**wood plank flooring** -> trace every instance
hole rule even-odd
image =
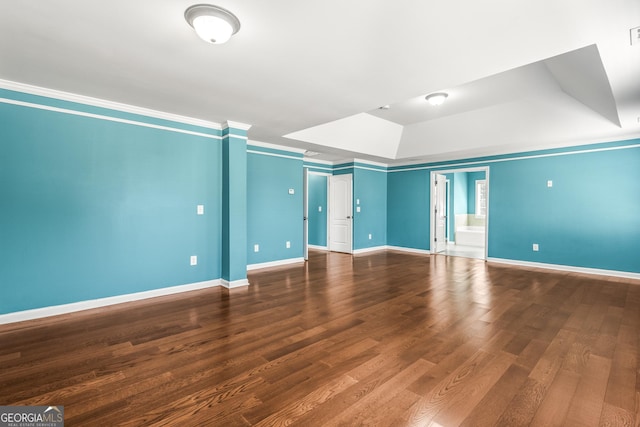
[[[356,256],[315,251],[307,263],[250,273],[250,287],[231,291],[214,288],[33,321],[0,326],[0,405],[65,405],[66,425],[295,426],[599,426],[640,426],[640,388],[638,340],[640,329],[640,285],[635,281],[498,266],[473,259],[385,252]]]

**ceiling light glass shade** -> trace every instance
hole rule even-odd
[[[443,104],[446,99],[448,96],[448,94],[443,92],[441,93],[434,93],[426,96],[425,99],[432,105],[437,106]]]
[[[199,4],[189,7],[185,12],[185,19],[194,29],[200,38],[207,42],[215,44],[221,44],[227,42],[233,34],[237,33],[240,28],[240,22],[237,17],[227,10],[217,6],[205,4]]]

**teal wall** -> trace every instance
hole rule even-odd
[[[138,292],[220,278],[221,190],[221,145],[218,139],[40,109],[0,103],[0,201],[0,282],[2,286],[0,314]],[[136,120],[144,117],[1,90],[2,97],[25,98],[42,106],[51,105]],[[214,134],[218,131],[162,121],[162,125]],[[205,216],[196,216],[197,204],[205,205]],[[198,255],[198,266],[189,266],[190,255]],[[150,119],[144,123],[158,123],[158,119]]]
[[[454,176],[452,185],[454,189],[453,191],[454,195],[454,218],[456,214],[466,214],[469,212],[468,197],[468,173],[464,172],[457,172],[452,174]]]
[[[428,248],[429,224],[428,214],[421,217],[416,216],[418,200],[424,200],[422,207],[428,210],[428,180],[430,171],[463,167],[489,167],[491,172],[489,187],[489,226],[488,257],[636,273],[640,273],[640,193],[640,139],[617,142],[487,157],[449,162],[389,168],[388,241],[390,245],[421,249]],[[533,242],[541,245],[538,252],[531,251]],[[547,180],[554,180],[553,188],[546,188]]]
[[[35,104],[24,106],[0,103],[0,263],[0,314],[126,294],[223,278],[234,280],[245,278],[247,265],[302,257],[302,154],[245,145],[246,133],[230,136],[225,150],[222,131],[0,89],[0,97]],[[409,166],[381,167],[357,163],[340,165],[308,164],[310,170],[337,174],[352,173],[354,193],[354,250],[388,245],[429,250],[429,173],[438,170],[488,166],[490,170],[488,257],[640,273],[640,139],[625,141]],[[470,196],[458,204],[458,188],[453,184],[454,209],[459,212],[462,205],[475,206]],[[189,256],[198,255],[198,266],[189,266]],[[205,216],[196,215],[197,204],[205,205]],[[540,244],[540,252],[532,252],[532,243]],[[260,253],[252,252],[255,243],[260,244]],[[83,113],[99,114],[105,117],[86,117]],[[555,182],[551,189],[546,186],[547,179]],[[49,106],[69,111],[48,111]]]
[[[327,247],[327,220],[328,176],[309,173],[308,176],[308,244],[316,246]]]
[[[489,257],[640,273],[640,147],[627,149],[498,162],[491,165],[489,204]],[[532,243],[540,244],[539,252],[532,252]],[[553,188],[547,188],[547,180],[553,180]]]
[[[387,173],[388,186],[387,191],[387,239],[388,245],[426,250],[430,248],[429,241],[430,231],[429,227],[430,221],[430,187],[430,174],[427,169],[392,172]]]
[[[247,193],[248,197],[247,222],[247,256],[249,265],[303,257],[303,228],[303,164],[302,155],[279,150],[275,150],[249,145],[247,168]],[[254,244],[259,244],[259,252],[254,252]],[[290,241],[292,248],[286,249],[286,241]],[[288,193],[289,189],[295,190],[293,196]]]
[[[356,167],[354,170],[353,185],[354,190],[353,194],[354,204],[353,210],[354,216],[353,229],[354,237],[353,246],[354,250],[363,249],[372,247],[383,246],[387,244],[387,175],[385,170],[377,170],[365,169]],[[356,212],[358,207],[360,207],[360,212]],[[371,233],[371,239],[368,238]]]
[[[483,171],[478,171],[474,172],[467,172],[467,209],[469,214],[475,214],[475,202],[476,204],[475,184],[477,180],[484,180],[486,177],[486,173]]]

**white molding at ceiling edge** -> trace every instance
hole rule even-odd
[[[72,313],[124,303],[197,290],[214,287],[221,285],[221,280],[217,279],[189,284],[157,289],[129,294],[121,295],[54,306],[40,308],[4,314],[0,315],[0,325],[25,321]]]
[[[251,285],[247,279],[243,279],[232,281],[228,281],[224,279],[220,279],[220,285],[225,288],[227,289],[231,289],[243,287]]]
[[[227,121],[221,124],[223,130],[224,129],[230,128],[248,131],[252,126],[251,124],[242,123],[242,122],[231,121]]]
[[[247,265],[247,271],[250,271],[265,268],[281,266],[305,262],[304,257],[298,257],[268,262],[252,264]]]
[[[296,153],[305,153],[305,149],[284,146],[282,145],[274,144],[250,139],[246,144],[264,148],[273,149],[282,151],[286,151]]]
[[[487,261],[491,263],[534,268],[567,272],[588,274],[591,275],[615,277],[640,280],[640,273],[626,272],[622,271],[598,269],[592,268],[568,266],[564,265],[543,263],[498,258],[488,257]]]
[[[223,130],[222,124],[218,123],[160,111],[101,99],[32,85],[0,79],[0,88],[40,96],[66,101],[72,102],[134,114],[160,119],[191,125],[218,130]]]

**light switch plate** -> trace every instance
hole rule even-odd
[[[553,187],[553,182],[552,180],[548,180],[547,183],[547,187],[549,188]]]
[[[539,245],[536,243],[535,242],[532,246],[532,250],[535,251],[539,251]]]
[[[357,206],[356,208],[356,212],[361,212],[361,210],[360,206]]]
[[[204,205],[197,205],[197,215],[203,215],[204,213]]]
[[[197,265],[197,255],[196,257],[195,255],[190,257],[190,265],[193,266]]]
[[[293,188],[291,188],[288,190],[288,194],[292,195],[296,193],[295,192]]]
[[[286,247],[287,249],[291,248],[291,243],[290,241],[286,241]]]
[[[254,252],[259,252],[259,246],[258,244],[254,244]]]

